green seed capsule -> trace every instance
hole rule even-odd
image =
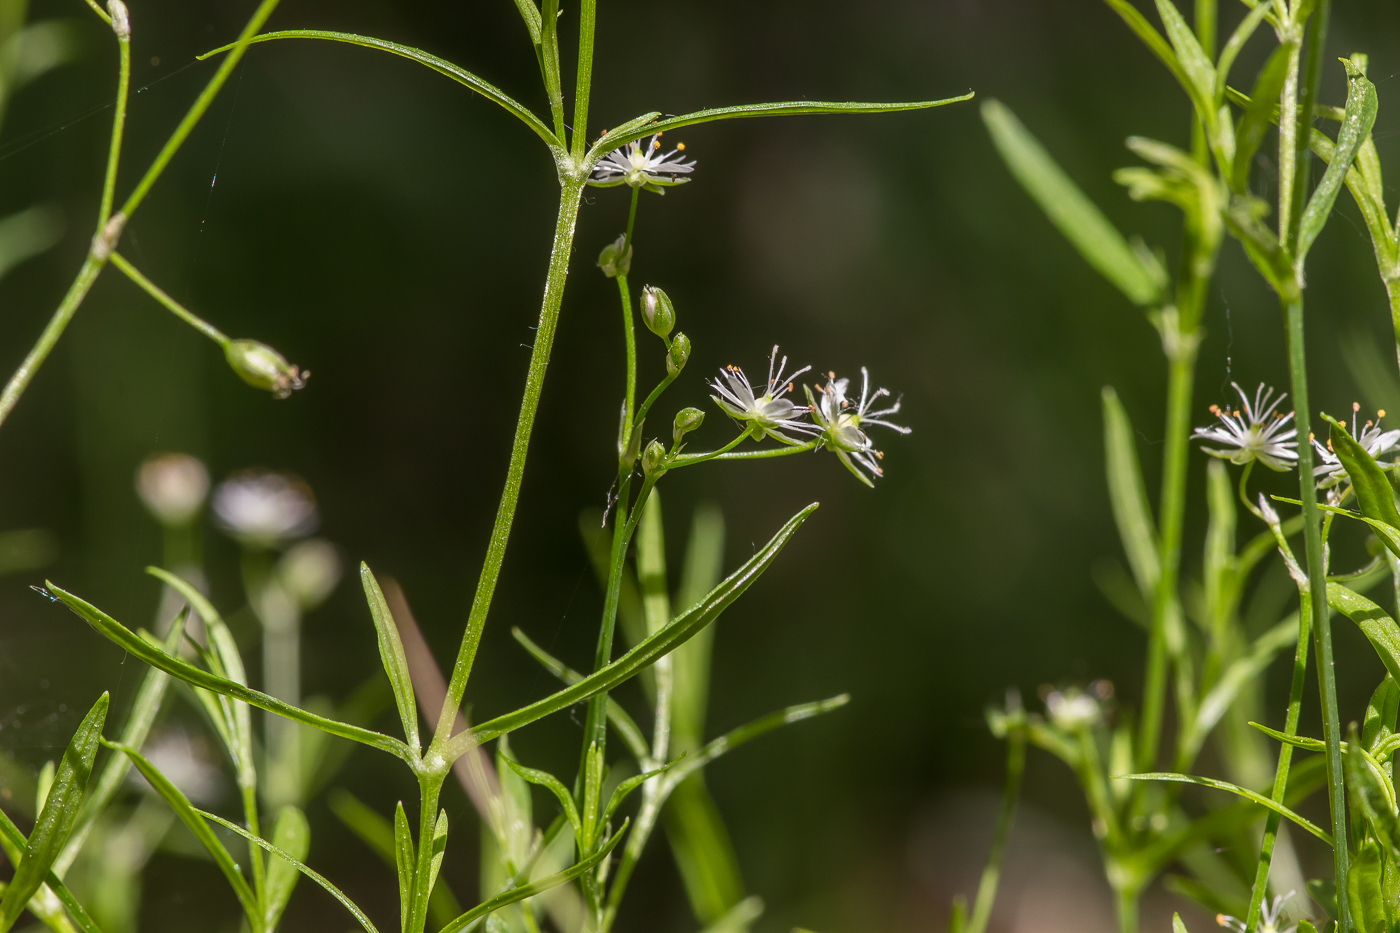
[[[311,374],[290,363],[276,350],[258,341],[246,339],[230,341],[225,347],[226,359],[237,375],[250,385],[270,392],[279,399],[285,399],[294,391],[302,389]]]

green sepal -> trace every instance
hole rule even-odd
[[[32,897],[44,883],[77,818],[94,762],[109,704],[109,695],[104,692],[79,724],[58,765],[50,791],[25,846],[23,855],[0,902],[0,930],[8,930],[19,917]]]
[[[406,657],[397,626],[376,578],[368,566],[361,562],[360,575],[375,627],[382,664],[391,684],[408,745],[416,752],[420,747],[417,706]]]

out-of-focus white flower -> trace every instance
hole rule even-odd
[[[331,593],[341,577],[342,567],[340,557],[334,545],[322,539],[311,539],[294,544],[280,559],[277,566],[277,577],[280,584],[299,604],[303,610],[309,610],[322,603]]]
[[[861,471],[861,467],[873,476],[883,475],[879,463],[883,456],[863,430],[864,425],[877,425],[891,429],[901,434],[909,434],[912,429],[884,420],[884,416],[897,413],[900,409],[900,401],[884,409],[871,410],[878,399],[891,395],[885,388],[879,388],[872,393],[867,369],[862,367],[863,384],[859,403],[853,403],[846,395],[850,380],[828,373],[827,385],[817,387],[820,398],[814,397],[809,387],[806,391],[814,419],[821,434],[824,445],[832,449],[850,472],[867,485],[873,485],[872,480]]]
[[[274,547],[286,541],[302,537],[312,532],[319,521],[314,498],[310,489],[304,482],[293,476],[261,470],[248,470],[234,474],[214,489],[213,508],[222,527],[242,542],[251,546]]]
[[[1269,902],[1261,903],[1261,915],[1257,933],[1294,933],[1298,924],[1294,923],[1285,927],[1280,927],[1282,905],[1296,893],[1290,890],[1287,894],[1276,896]],[[1218,914],[1216,918],[1218,925],[1239,933],[1246,933],[1246,927],[1243,921],[1225,914]]]
[[[731,365],[721,370],[721,376],[709,384],[718,394],[711,397],[725,413],[746,427],[757,441],[768,435],[786,444],[800,443],[783,431],[790,431],[805,434],[817,433],[812,424],[801,419],[808,410],[784,397],[790,392],[796,379],[812,367],[806,366],[784,377],[788,357],[778,360],[778,348],[775,344],[771,353],[767,384],[762,395],[758,395],[741,368]]]
[[[182,527],[191,523],[199,514],[209,490],[209,475],[203,463],[195,457],[181,453],[163,453],[150,456],[138,468],[135,480],[136,490],[143,503],[155,518],[167,527]]]
[[[1219,424],[1198,428],[1191,437],[1222,445],[1224,449],[1203,448],[1205,453],[1242,465],[1257,460],[1268,468],[1278,471],[1290,470],[1297,461],[1297,430],[1292,424],[1294,412],[1280,413],[1276,410],[1286,397],[1284,393],[1273,399],[1273,391],[1261,382],[1252,401],[1236,382],[1232,384],[1241,399],[1241,408],[1231,411],[1212,404],[1210,411],[1218,417]]]
[[[1380,421],[1385,415],[1384,409],[1378,410],[1375,422],[1367,420],[1358,433],[1357,420],[1360,408],[1359,403],[1353,403],[1352,436],[1374,460],[1395,450],[1400,441],[1400,429],[1386,431],[1381,428]],[[1321,461],[1314,469],[1314,476],[1323,488],[1336,485],[1346,478],[1345,468],[1331,447],[1331,441],[1325,447],[1313,437],[1312,444]]]
[[[674,177],[692,172],[696,161],[683,162],[685,145],[679,143],[674,150],[662,153],[659,141],[661,134],[657,133],[645,144],[638,140],[616,149],[603,158],[594,169],[589,181],[593,186],[608,187],[625,184],[633,188],[641,187],[662,194],[661,188],[686,183],[691,179]]]
[[[225,792],[225,778],[212,760],[210,751],[202,739],[192,739],[183,729],[171,728],[159,732],[147,744],[142,752],[155,768],[193,802],[207,804],[216,803]],[[150,790],[149,783],[134,769],[130,774],[131,783]]]
[[[1074,732],[1091,727],[1099,722],[1102,716],[1102,710],[1099,699],[1090,693],[1081,691],[1075,687],[1062,690],[1052,691],[1045,695],[1044,701],[1049,718],[1054,725],[1067,732]]]

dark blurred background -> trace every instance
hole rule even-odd
[[[731,569],[808,501],[823,506],[770,572],[720,621],[710,715],[712,733],[788,703],[851,691],[851,706],[738,751],[709,772],[751,890],[769,904],[759,930],[941,930],[951,894],[971,890],[991,832],[1002,754],[980,716],[1005,690],[1110,678],[1134,702],[1143,640],[1094,590],[1090,565],[1118,551],[1101,470],[1100,387],[1115,385],[1133,416],[1151,489],[1160,452],[1163,366],[1154,331],[1060,239],[995,157],[973,102],[921,113],[722,123],[675,133],[699,163],[692,185],[641,199],[633,282],[665,286],[696,349],[666,408],[710,406],[702,379],[731,361],[758,370],[773,343],[820,370],[859,371],[902,395],[909,438],[884,438],[886,478],[866,490],[827,455],[686,471],[665,484],[673,542],[703,499],[724,507]],[[135,626],[148,624],[160,591],[140,568],[161,558],[161,532],[132,493],[133,469],[152,451],[183,450],[203,458],[216,479],[253,464],[301,474],[317,492],[326,538],[400,581],[441,661],[454,653],[501,484],[543,281],[557,191],[552,165],[536,138],[492,104],[423,67],[379,53],[325,42],[255,46],[128,229],[122,251],[169,292],[233,336],[263,339],[315,374],[306,390],[281,403],[238,382],[215,349],[114,272],[104,275],[0,436],[0,528],[50,528],[61,548],[50,568],[0,578],[0,746],[35,769],[61,746],[100,688],[128,704],[141,671],[72,616],[29,590],[46,574]],[[1187,101],[1108,8],[1091,0],[831,0],[686,3],[601,2],[594,129],[641,113],[790,98],[893,100],[948,97],[971,89],[1009,104],[1121,227],[1174,251],[1177,216],[1163,205],[1133,205],[1110,180],[1130,133],[1186,144]],[[508,637],[514,624],[578,666],[590,658],[600,598],[575,527],[581,509],[603,505],[611,480],[621,364],[615,290],[592,263],[626,221],[626,189],[588,194],[513,540],[468,698],[478,718],[546,693],[552,683]],[[0,281],[0,370],[12,370],[39,332],[87,250],[109,129],[115,43],[78,0],[35,0],[32,18],[73,17],[86,40],[82,57],[16,96],[0,137],[0,215],[44,200],[61,206],[69,231],[61,244]],[[1111,923],[1079,794],[1063,766],[1032,752],[1022,825],[997,928],[1090,931]],[[535,60],[511,2],[284,0],[270,28],[322,27],[404,41],[464,65],[542,111]],[[192,57],[233,37],[253,8],[243,0],[133,0],[134,93],[119,197],[129,189],[215,66]],[[1339,349],[1342,340],[1386,339],[1387,311],[1363,226],[1346,194],[1310,266],[1310,349],[1316,405],[1339,413],[1361,393]],[[1197,389],[1197,423],[1231,381],[1286,383],[1277,308],[1234,244],[1227,244],[1211,301]],[[350,578],[306,623],[306,690],[341,697],[376,668],[372,628]],[[1329,38],[1332,52],[1368,51],[1383,105],[1375,136],[1393,173],[1400,6],[1375,2],[1338,5]],[[158,855],[148,876],[144,929],[189,929],[188,908],[237,911],[208,865]],[[393,899],[388,873],[316,804],[312,862],[388,919]],[[694,930],[677,875],[656,845],[620,921],[623,930]],[[573,759],[580,718],[562,714],[518,736],[525,759],[563,771]],[[394,763],[359,749],[341,781],[380,804],[412,792]],[[1338,626],[1344,709],[1357,711],[1381,669],[1354,631]],[[214,600],[231,610],[241,604],[235,545],[210,527],[204,538]],[[348,920],[310,888],[294,901],[287,928],[341,931]],[[444,869],[461,892],[474,889],[474,833],[463,832]],[[662,372],[658,345],[641,333],[643,384]],[[1235,81],[1248,83],[1267,50],[1261,36],[1241,60]],[[1194,495],[1186,564],[1198,565],[1202,518]],[[472,825],[464,797],[447,800],[456,828]],[[1325,99],[1343,100],[1340,66],[1328,70]],[[714,411],[699,442],[729,437]],[[1244,8],[1222,4],[1227,29]]]

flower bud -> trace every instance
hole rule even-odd
[[[209,476],[204,464],[194,457],[180,453],[156,454],[146,459],[137,470],[136,487],[139,497],[154,517],[163,525],[170,527],[185,527],[195,519],[203,505],[209,489]]]
[[[124,42],[130,40],[131,30],[128,10],[122,0],[108,0],[108,10],[111,17],[111,26],[118,39]]]
[[[620,235],[617,239],[603,248],[598,257],[597,265],[608,278],[613,278],[620,274],[625,275],[629,273],[633,250],[631,244],[626,243],[626,235]]]
[[[235,372],[247,383],[257,388],[269,391],[278,399],[288,398],[292,392],[303,388],[310,374],[291,364],[276,350],[258,341],[246,339],[230,341],[225,347],[226,359]]]
[[[664,291],[654,286],[647,286],[643,291],[641,306],[643,319],[648,329],[661,338],[667,338],[675,326],[676,317],[673,304]]]
[[[311,539],[292,545],[279,561],[276,570],[278,581],[304,612],[320,605],[331,593],[340,579],[342,569],[340,558],[336,549],[332,544],[322,539]]]
[[[645,475],[651,476],[663,467],[666,457],[665,447],[658,440],[652,440],[647,446],[642,456],[642,466]]]
[[[670,375],[676,375],[684,368],[691,352],[690,339],[680,332],[671,342],[667,359],[667,370]]]
[[[703,422],[706,413],[692,406],[679,411],[675,417],[673,431],[673,442],[679,446],[684,435],[699,428]]]

